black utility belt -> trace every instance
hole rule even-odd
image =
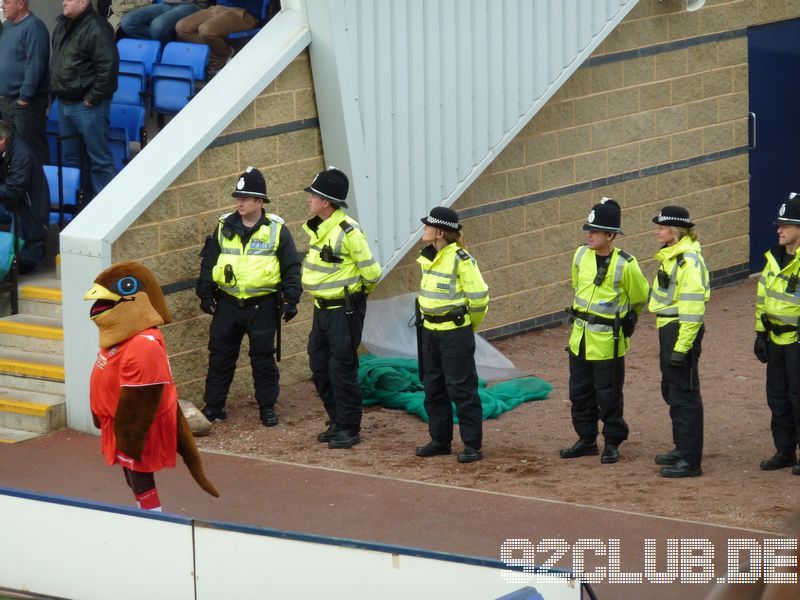
[[[786,333],[793,333],[798,332],[798,326],[786,325],[777,325],[767,321],[764,325],[767,330],[778,335]]]
[[[257,305],[267,300],[273,299],[276,294],[275,292],[260,296],[251,297],[243,299],[235,297],[222,291],[220,294],[220,300],[226,303],[235,305],[241,308]]]
[[[567,308],[566,312],[570,314],[573,318],[577,318],[585,321],[590,324],[596,324],[609,326],[613,327],[615,324],[615,319],[600,316],[571,308]]]
[[[326,310],[337,308],[345,306],[346,302],[344,297],[329,299],[314,298],[319,308]],[[361,291],[357,293],[351,293],[350,298],[352,303],[359,303],[364,299],[364,295]]]
[[[459,308],[442,315],[433,315],[425,313],[422,314],[424,320],[430,323],[439,324],[452,322],[459,326],[464,324],[465,320],[466,310],[465,308]]]

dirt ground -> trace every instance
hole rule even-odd
[[[428,440],[427,426],[416,417],[400,411],[378,408],[365,409],[361,444],[350,450],[331,450],[316,441],[316,435],[324,429],[325,414],[310,381],[283,387],[277,408],[281,425],[270,429],[261,426],[253,397],[229,400],[228,421],[215,423],[211,435],[197,440],[202,449],[412,480],[439,483],[775,532],[784,532],[787,515],[796,510],[800,479],[787,469],[763,473],[757,464],[774,453],[764,391],[765,367],[753,357],[755,279],[750,279],[729,287],[713,290],[706,317],[706,331],[700,369],[705,418],[704,476],[695,479],[671,480],[661,478],[652,457],[658,452],[668,451],[672,446],[668,411],[659,391],[658,344],[654,318],[646,314],[640,321],[626,362],[625,415],[631,431],[629,440],[621,446],[621,462],[603,466],[597,457],[560,460],[558,450],[575,442],[567,390],[568,369],[565,350],[569,330],[562,327],[524,334],[494,343],[516,366],[550,382],[554,389],[547,399],[525,404],[497,419],[484,422],[484,461],[460,466],[453,456],[425,459],[414,457],[414,448]]]

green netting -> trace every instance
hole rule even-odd
[[[428,422],[428,417],[424,407],[424,388],[418,377],[417,361],[413,359],[384,358],[366,354],[360,356],[360,362],[358,378],[365,406],[380,405],[388,408],[403,409],[420,417],[423,421]],[[488,387],[486,381],[479,380],[479,390],[483,412],[483,419],[495,418],[524,402],[546,398],[552,389],[551,385],[544,380],[534,377],[524,377],[501,382]],[[454,422],[458,422],[454,407]]]

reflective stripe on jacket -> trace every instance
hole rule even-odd
[[[433,330],[447,330],[468,325],[475,331],[485,317],[488,308],[489,296],[488,287],[481,274],[476,261],[470,254],[454,242],[437,251],[432,260],[424,255],[425,251],[416,260],[421,265],[422,275],[419,296],[420,308],[423,314],[439,317],[463,307],[465,311],[463,323],[459,325],[452,321],[435,323],[425,320],[423,324],[425,328]]]
[[[766,262],[757,286],[756,313],[755,331],[762,332],[766,330],[760,316],[765,313],[770,323],[777,326],[793,326],[795,331],[786,331],[780,334],[770,331],[770,338],[775,344],[784,345],[797,342],[797,327],[800,316],[800,285],[797,280],[800,275],[800,261],[796,256],[781,269],[777,254],[784,250],[777,248],[772,248],[765,253]],[[790,290],[793,284],[794,290]]]
[[[631,311],[640,313],[647,302],[649,287],[635,257],[616,248],[612,248],[606,273],[599,285],[595,285],[595,280],[598,273],[596,252],[584,245],[578,248],[573,255],[572,268],[572,285],[575,295],[572,306],[574,310],[609,319],[613,319],[618,311],[621,318]],[[579,356],[581,340],[585,340],[586,360],[605,360],[612,359],[614,355],[614,342],[613,327],[609,325],[589,322],[580,318],[574,319],[569,342],[570,353]],[[629,347],[629,340],[621,332],[618,348],[618,356],[624,356]]]
[[[378,283],[381,275],[381,266],[373,257],[365,235],[359,224],[341,209],[337,209],[328,219],[313,218],[304,224],[303,228],[309,236],[309,248],[303,264],[302,282],[303,288],[316,298],[328,300],[343,297],[345,285],[351,293],[362,291],[370,293]],[[322,254],[327,245],[330,255],[326,257],[333,260],[323,260]]]
[[[274,214],[266,214],[267,221],[252,233],[247,243],[243,246],[241,237],[234,231],[229,239],[223,234],[224,222],[230,213],[221,216],[217,228],[217,238],[220,249],[220,253],[212,270],[212,279],[220,290],[232,296],[243,299],[269,294],[275,292],[281,280],[280,264],[276,253],[278,248],[283,220]],[[231,266],[233,277],[230,282],[226,281],[225,272],[226,264]]]
[[[654,257],[660,264],[660,269],[669,276],[669,283],[666,288],[660,287],[657,275],[654,281],[648,309],[657,315],[657,328],[675,321],[679,321],[679,333],[674,347],[675,351],[685,353],[690,350],[704,319],[705,307],[710,297],[710,284],[708,271],[701,253],[700,244],[689,237],[685,236],[675,244],[662,248]]]

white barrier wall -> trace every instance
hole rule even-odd
[[[217,523],[194,521],[180,517],[4,489],[0,488],[0,588],[73,599],[224,600],[274,598],[310,599],[344,597],[355,600],[393,600],[451,598],[483,600],[500,598],[519,590],[523,586],[506,582],[496,561],[442,554],[421,550]],[[543,600],[580,600],[580,586],[573,580],[539,577],[534,586]]]

